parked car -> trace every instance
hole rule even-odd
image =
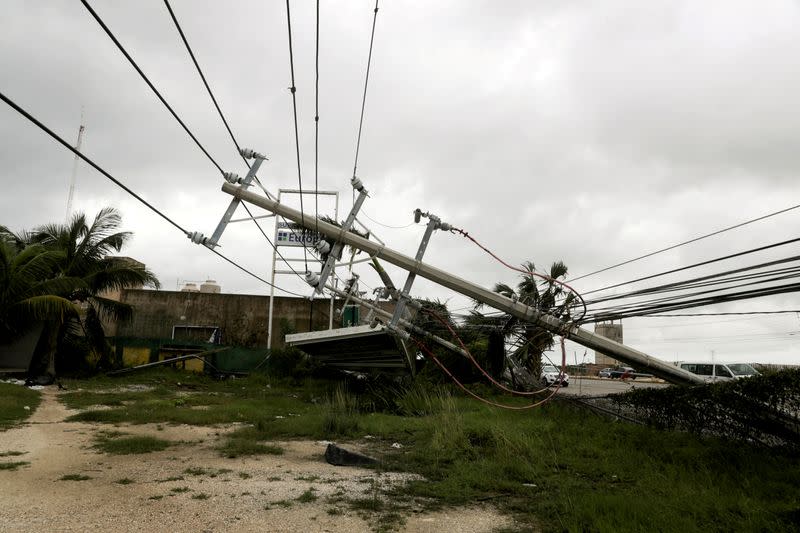
[[[610,378],[613,370],[613,368],[608,367],[610,368],[605,368],[599,371],[598,373],[598,377],[601,377]]]
[[[717,363],[715,364],[703,362],[681,362],[679,367],[700,376],[707,382],[726,381],[757,375],[760,373],[751,366],[743,363]]]
[[[634,380],[636,377],[636,371],[631,367],[623,366],[612,369],[609,377],[617,379],[620,378],[625,379],[629,378]]]
[[[566,373],[562,373],[561,370],[553,365],[544,365],[541,374],[541,380],[542,384],[548,387],[557,383],[560,381],[562,387],[569,387],[569,377]]]

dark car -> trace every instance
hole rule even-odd
[[[623,366],[612,369],[610,373],[610,377],[614,379],[625,379],[629,378],[634,379],[636,378],[636,374],[635,370],[631,367],[627,367]]]

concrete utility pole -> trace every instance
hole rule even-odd
[[[272,212],[280,216],[334,238],[338,242],[363,250],[371,256],[377,257],[417,275],[528,322],[533,323],[557,335],[562,335],[586,347],[611,354],[619,360],[638,367],[670,382],[680,384],[703,384],[702,378],[685,370],[669,364],[636,350],[578,327],[570,327],[563,321],[465,280],[432,266],[349,232],[344,229],[307,215],[303,216],[299,211],[226,182],[222,187],[223,192]]]

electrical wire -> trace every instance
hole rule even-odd
[[[134,60],[117,39],[108,27],[91,6],[87,0],[80,0],[84,6],[109,37],[154,93],[162,103],[169,111],[195,143],[222,175],[224,172],[222,168],[199,141],[160,93]]]
[[[319,0],[316,0],[316,23],[315,46],[315,137],[315,230],[318,235],[319,231],[318,226],[319,216],[318,203],[319,193],[318,180],[319,146],[319,4]]]
[[[305,228],[302,181],[301,170],[299,140],[299,132],[297,115],[296,92],[294,69],[291,21],[290,8],[290,0],[286,0],[287,25],[288,31],[288,41],[290,61],[291,83],[290,91],[292,98],[296,152],[296,157],[298,177],[298,184],[300,201],[301,225]],[[309,272],[308,267],[307,249],[304,243],[303,249],[306,272]]]
[[[364,119],[365,107],[372,56],[377,15],[379,9],[378,4],[378,0],[376,0],[375,4],[372,27],[366,71],[359,124],[358,130],[356,147],[354,160],[353,175],[355,179],[357,172],[357,167],[360,150],[360,144],[361,140],[363,123]]]
[[[538,277],[550,283],[554,283],[567,289],[579,299],[583,308],[583,312],[581,316],[573,320],[578,323],[587,313],[587,306],[582,295],[571,286],[565,282],[537,272],[533,270],[522,269],[512,266],[479,242],[466,231],[458,228],[452,228],[449,232],[460,235],[468,239],[503,265],[512,270],[521,273],[525,275]]]
[[[394,226],[385,224],[374,219],[367,214],[363,208],[362,208],[360,212],[365,217],[372,222],[386,228],[391,229],[404,229],[413,226],[418,224],[413,222],[403,226]]]
[[[741,252],[735,253],[709,260],[651,275],[593,290],[584,292],[584,295],[591,294],[610,289],[659,277],[670,274],[687,270],[746,255],[795,243],[800,242],[800,238],[795,238],[776,243],[746,250]]]
[[[712,316],[728,316],[751,315],[789,314],[790,313],[800,313],[800,309],[795,310],[760,311],[734,312],[708,313],[667,314],[654,314],[646,315],[645,318],[658,317],[689,317]]]
[[[750,224],[800,208],[800,203],[756,218],[706,234],[659,250],[654,251],[632,259],[624,261],[572,279],[573,282],[591,276],[625,265],[686,245]]]
[[[236,139],[229,124],[220,107],[200,66],[184,32],[168,0],[164,0],[165,5],[174,24],[199,75],[214,106],[238,153],[248,168],[249,170],[252,166],[242,152],[242,148]],[[253,222],[272,248],[276,251],[278,255],[300,279],[304,279],[302,275],[295,270],[282,254],[255,218],[248,206],[243,201],[241,204]],[[258,176],[253,176],[268,197],[270,196],[258,179]],[[174,111],[172,115],[178,118]]]
[[[17,112],[51,137],[105,177],[111,181],[170,224],[180,231],[185,235],[191,235],[188,231],[161,211],[132,190],[101,167],[88,157],[83,154],[29,113],[18,105],[8,97],[4,93],[0,92],[0,98],[8,105]],[[297,294],[277,286],[260,277],[219,252],[211,248],[205,247],[217,255],[246,273],[268,285],[283,292],[296,296],[303,297],[303,295]]]

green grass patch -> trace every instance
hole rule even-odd
[[[58,479],[61,481],[83,481],[91,479],[91,477],[86,475],[80,474],[67,474]]]
[[[0,431],[6,430],[16,425],[30,417],[39,405],[41,401],[41,395],[38,391],[32,390],[23,386],[4,383],[0,383]]]
[[[28,452],[16,451],[7,451],[3,452],[0,452],[0,457],[11,457],[24,455],[24,454]]]
[[[5,470],[10,471],[14,471],[23,466],[29,465],[31,462],[23,461],[16,461],[12,462],[0,462],[0,471]]]
[[[106,436],[100,436],[95,442],[95,448],[105,453],[115,455],[142,454],[155,452],[164,450],[173,444],[173,442],[150,436],[129,436],[110,438]]]
[[[276,445],[264,444],[251,439],[238,437],[230,437],[224,443],[216,448],[222,456],[229,458],[235,458],[243,456],[258,455],[283,455],[284,449]]]
[[[307,490],[295,499],[301,503],[308,503],[316,501],[318,497],[315,493],[315,489],[312,487]]]

